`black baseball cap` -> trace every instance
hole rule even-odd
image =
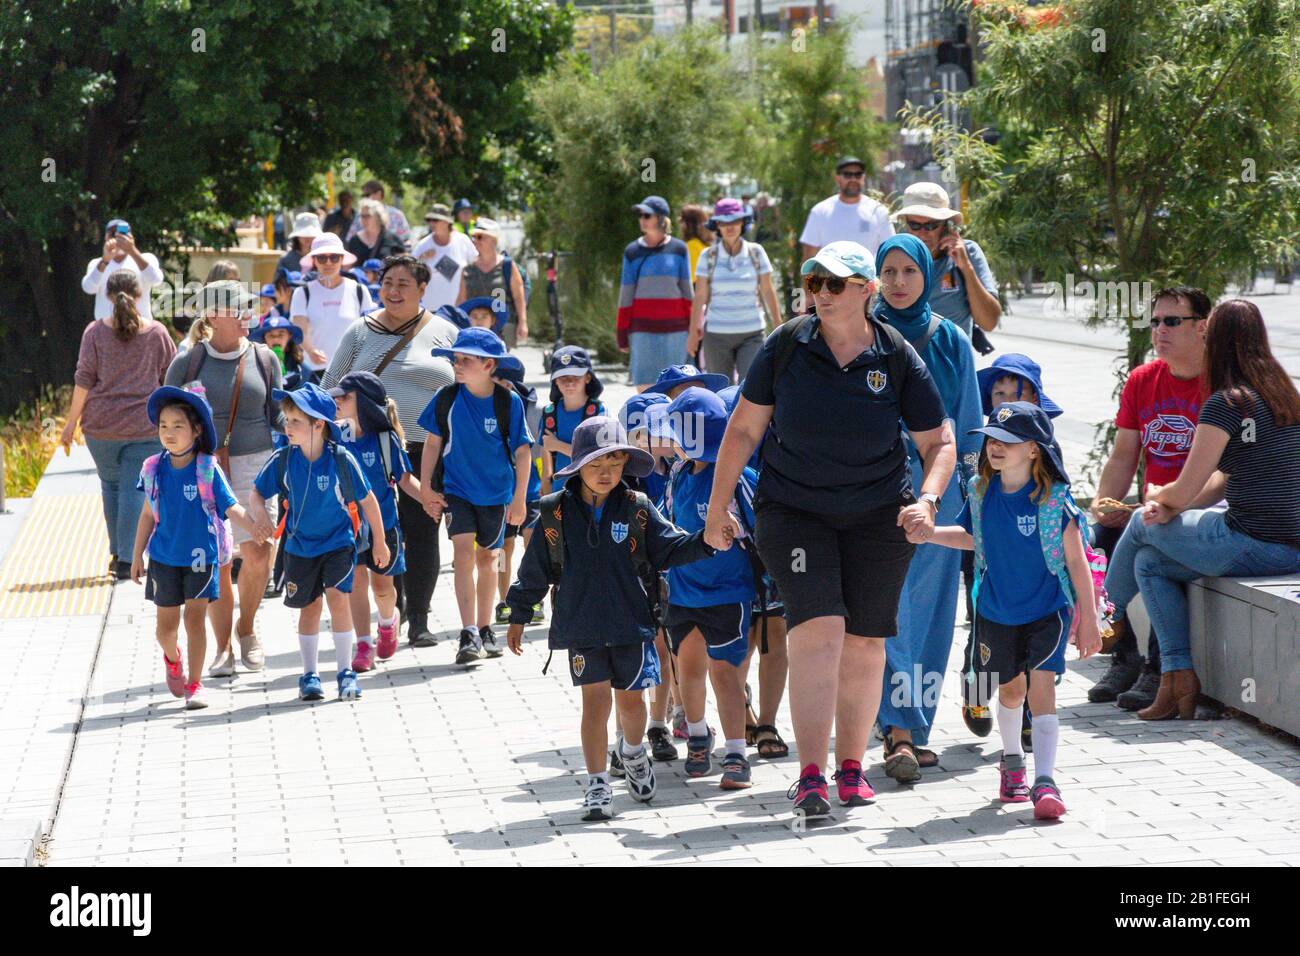
[[[983,427],[969,430],[968,434],[981,434],[1009,444],[1017,444],[1032,441],[1037,443],[1058,478],[1069,484],[1069,477],[1064,468],[1059,447],[1056,442],[1050,418],[1040,406],[1023,400],[1001,404],[992,410],[987,424]]]
[[[856,165],[862,167],[865,173],[866,168],[866,164],[859,158],[852,156],[848,156],[840,159],[837,164],[835,170],[838,174],[847,166]]]

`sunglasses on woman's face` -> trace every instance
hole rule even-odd
[[[1150,329],[1154,330],[1159,327],[1162,323],[1167,327],[1174,328],[1178,327],[1185,321],[1199,321],[1201,317],[1191,315],[1187,316],[1175,316],[1153,317],[1150,321]]]
[[[909,229],[914,232],[930,232],[939,228],[943,225],[943,221],[927,220],[918,221],[907,219],[905,222]]]
[[[343,257],[341,254],[319,254],[312,257],[314,261],[326,263],[341,262]]]
[[[640,213],[639,216],[640,220],[655,219],[658,217],[654,214],[650,213]]]
[[[860,279],[833,277],[813,276],[806,277],[805,282],[808,291],[814,294],[820,293],[823,287],[832,295],[840,295],[848,284],[863,285],[868,284]]]

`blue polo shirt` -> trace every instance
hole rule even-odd
[[[355,441],[344,442],[344,446],[358,462],[379,504],[385,530],[395,527],[398,521],[398,516],[395,492],[386,472],[381,449],[381,441],[389,444],[392,482],[396,482],[402,475],[411,471],[411,464],[404,447],[393,431],[365,434]]]
[[[994,475],[982,499],[981,534],[987,570],[982,579],[978,599],[978,613],[986,619],[1005,625],[1027,624],[1060,610],[1069,603],[1059,581],[1047,568],[1037,527],[1038,505],[1031,498],[1035,485],[1032,480],[1016,492],[1008,494],[1002,490],[999,476]],[[957,516],[957,523],[969,533],[973,532],[969,498]],[[1062,531],[1073,521],[1080,522],[1080,513],[1071,498],[1063,514]]]
[[[590,401],[585,398],[583,403],[577,410],[571,411],[566,409],[563,402],[556,403],[554,415],[555,424],[554,435],[561,441],[571,444],[574,431],[583,419],[583,414]],[[554,471],[559,471],[568,465],[571,461],[570,456],[555,452],[553,456]],[[605,405],[597,400],[594,415],[606,415]]]
[[[924,431],[939,427],[945,419],[944,403],[926,366],[912,347],[905,345],[903,382],[890,381],[888,356],[894,347],[879,321],[871,319],[877,337],[874,345],[841,367],[820,334],[820,322],[814,315],[798,330],[796,344],[781,380],[773,381],[777,331],[770,334],[751,365],[742,389],[743,397],[757,405],[774,406],[772,423],[762,444],[762,468],[759,480],[759,495],[808,512],[830,514],[859,514],[898,504],[911,492],[911,478],[901,430]]]
[[[169,455],[164,454],[156,472],[155,491],[157,495],[159,518],[147,549],[150,559],[160,563],[178,567],[192,567],[199,555],[195,553],[201,550],[207,567],[215,566],[217,558],[217,544],[210,520],[204,512],[198,486],[196,460],[179,469],[172,466]],[[213,493],[217,514],[224,520],[228,509],[238,503],[221,468],[214,468]],[[143,473],[136,484],[137,490],[144,491]]]
[[[436,394],[420,415],[417,423],[430,434],[445,437],[443,457],[443,484],[445,493],[459,497],[475,505],[490,506],[509,504],[514,494],[515,476],[513,457],[508,458],[500,433],[492,394],[480,399],[463,386],[458,389],[448,417],[450,436],[441,436],[435,413]],[[521,446],[532,445],[523,402],[513,390],[508,390],[511,406],[509,444],[511,457]]]
[[[669,604],[685,607],[699,608],[742,602],[748,607],[756,597],[752,566],[744,550],[739,545],[702,560],[668,569]],[[715,466],[710,462],[696,474],[692,462],[672,477],[672,513],[665,516],[684,531],[695,532],[703,529],[713,482]],[[742,526],[754,527],[752,500],[757,477],[750,468],[745,468],[736,489],[735,501],[742,513]]]
[[[288,455],[286,482],[289,512],[285,520],[284,546],[287,552],[302,557],[315,557],[355,545],[354,531],[339,480],[335,454],[329,444],[315,461],[309,461],[296,445],[276,450],[263,466],[254,482],[254,487],[264,499],[280,493],[278,461],[283,456]],[[338,445],[338,451],[351,471],[353,498],[347,500],[360,502],[372,491],[356,460],[344,447]]]

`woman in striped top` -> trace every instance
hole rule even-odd
[[[1121,612],[1140,590],[1158,639],[1162,672],[1156,701],[1137,715],[1146,720],[1192,717],[1200,687],[1191,658],[1189,614],[1184,584],[1202,576],[1286,575],[1300,572],[1300,392],[1271,352],[1261,314],[1254,304],[1241,299],[1223,302],[1211,312],[1206,333],[1206,368],[1211,395],[1202,405],[1190,452],[1179,478],[1166,486],[1149,486],[1145,506],[1132,517],[1116,549],[1106,581],[1109,596]],[[1228,510],[1203,510],[1226,497]]]
[[[386,258],[381,274],[380,294],[384,307],[355,322],[344,334],[321,384],[330,389],[351,371],[375,372],[396,404],[413,469],[417,474],[427,432],[416,421],[436,390],[454,381],[454,373],[447,359],[434,357],[431,350],[451,347],[458,331],[452,323],[420,307],[421,299],[432,274],[426,264],[407,253]],[[399,489],[398,512],[405,541],[406,571],[402,579],[408,640],[415,646],[430,646],[437,641],[428,628],[429,605],[439,573],[438,523],[426,514],[421,503]],[[386,357],[406,339],[406,343],[385,362]]]
[[[630,380],[640,392],[655,382],[661,369],[687,361],[686,347],[693,295],[688,250],[685,243],[669,235],[670,209],[663,197],[650,196],[632,208],[639,213],[642,236],[627,246],[623,256],[616,330],[619,350],[629,351]]]

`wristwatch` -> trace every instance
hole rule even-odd
[[[920,496],[919,501],[930,504],[936,517],[937,515],[939,497],[932,493],[925,493]]]

